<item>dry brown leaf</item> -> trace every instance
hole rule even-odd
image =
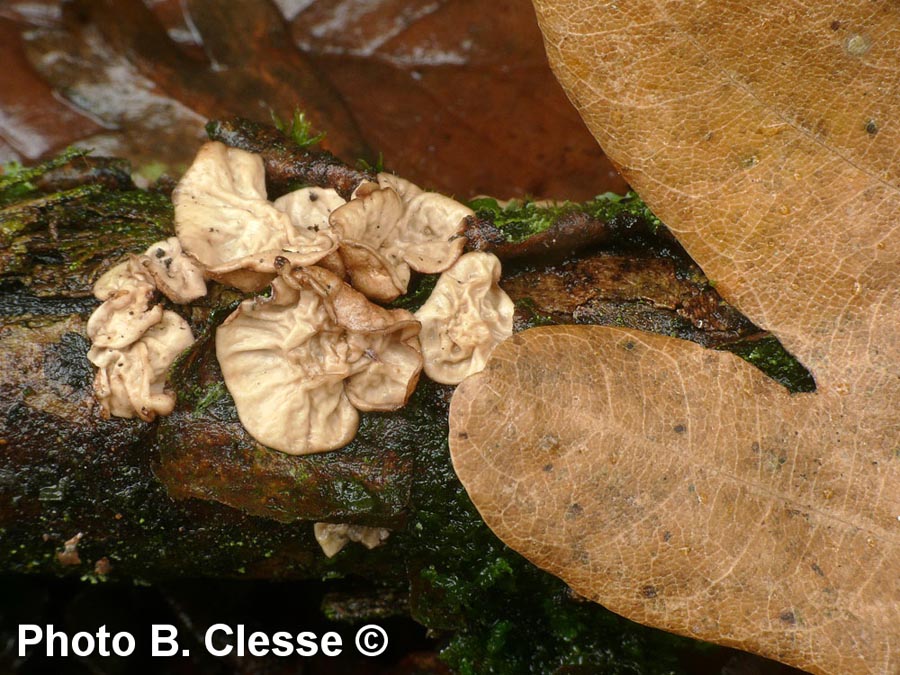
[[[482,515],[503,540],[583,594],[635,620],[672,631],[761,653],[816,673],[896,673],[900,668],[900,347],[900,269],[898,176],[900,15],[893,4],[830,1],[801,6],[787,4],[536,1],[550,59],[561,81],[607,153],[728,299],[755,322],[775,334],[816,376],[817,393],[791,396],[738,358],[669,338],[607,328],[563,327],[529,331],[500,346],[485,372],[461,384],[452,401],[450,438],[455,467]]]

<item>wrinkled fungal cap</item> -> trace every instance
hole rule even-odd
[[[358,196],[333,213],[331,221],[341,240],[339,252],[354,287],[368,297],[383,302],[392,301],[405,292],[410,278],[410,270],[397,246],[400,239],[399,226],[403,213],[403,205],[397,193],[392,190],[375,189],[364,192],[356,192]]]
[[[402,407],[414,390],[423,364],[418,338],[420,324],[409,311],[401,309],[387,310],[371,303],[360,293],[328,271],[317,266],[303,270],[296,270],[289,279],[316,288],[325,300],[333,321],[346,331],[346,339],[352,359],[362,359],[360,369],[345,381],[345,392],[355,408],[364,411],[390,411]]]
[[[347,202],[335,190],[315,187],[307,187],[288,193],[277,199],[274,203],[275,208],[287,214],[295,228],[306,231],[309,236],[315,236],[319,231],[330,229],[329,218],[333,211]]]
[[[340,276],[345,275],[337,251],[337,234],[331,230],[330,216],[333,211],[347,202],[335,190],[313,187],[300,189],[282,196],[274,203],[275,207],[287,214],[292,225],[282,256],[292,264],[298,266],[308,266],[314,263],[326,267]],[[308,255],[304,250],[310,240],[317,242],[314,255]],[[325,255],[320,255],[319,250],[326,250]]]
[[[387,310],[372,304],[329,271],[318,267],[285,269],[272,283],[272,297],[247,300],[216,331],[216,350],[227,388],[233,396],[243,426],[259,443],[290,454],[306,454],[339,448],[353,440],[358,424],[358,410],[391,410],[403,406],[415,386],[422,364],[417,342],[418,324],[410,313],[403,310]]]
[[[207,290],[202,267],[195,260],[184,254],[179,240],[174,236],[149,247],[144,255],[139,257],[139,262],[159,290],[172,301],[179,304],[185,304],[206,295]]]
[[[88,354],[88,358],[98,369],[94,381],[94,392],[102,407],[104,417],[114,416],[125,418],[139,417],[145,421],[152,421],[158,415],[170,415],[175,403],[175,394],[165,390],[166,373],[176,357],[193,343],[193,337],[187,323],[176,313],[164,310],[159,321],[147,329],[139,339],[124,348],[104,347],[94,344]]]
[[[360,543],[370,550],[384,543],[390,534],[390,530],[383,528],[369,527],[357,525],[324,523],[320,522],[314,524],[314,534],[318,543],[327,557],[331,558],[343,549],[350,541]]]
[[[420,187],[409,181],[393,174],[385,172],[380,172],[376,178],[378,187],[385,189],[389,188],[394,190],[406,204],[415,198],[426,193]],[[364,190],[371,189],[375,185],[369,182],[365,182],[356,190]],[[438,194],[436,193],[427,193],[430,194]]]
[[[333,211],[347,202],[335,190],[309,187],[297,190],[282,196],[274,202],[274,206],[288,215],[295,229],[305,230],[308,236],[327,236],[337,241],[337,234],[331,231],[330,216]],[[331,271],[341,278],[346,277],[346,270],[336,248],[314,263]],[[295,257],[287,256],[294,264],[301,265],[307,264]]]
[[[409,181],[392,174],[380,173],[377,178],[381,189],[393,189],[400,197],[405,207],[404,225],[401,229],[403,258],[413,270],[424,273],[439,273],[449,268],[462,254],[466,241],[463,235],[466,218],[475,214],[471,209],[447,196],[437,193],[424,191]]]
[[[144,272],[136,256],[131,256],[129,260],[113,267],[98,280],[94,287],[95,296],[105,301],[91,315],[87,323],[86,331],[94,346],[102,348],[123,349],[135,342],[152,326],[160,322],[163,315],[162,306],[153,303],[156,290],[151,279]]]
[[[471,209],[443,195],[422,190],[410,182],[383,172],[378,177],[378,184],[366,182],[358,187],[352,200],[332,213],[331,222],[341,241],[340,252],[354,286],[370,298],[387,302],[406,292],[410,276],[410,269],[425,273],[436,273],[447,269],[461,254],[466,242],[463,234],[466,216],[474,215]]]
[[[464,255],[448,270],[442,273],[431,295],[415,315],[422,325],[420,340],[425,361],[425,372],[432,379],[443,384],[457,384],[470,375],[482,370],[491,352],[497,344],[512,335],[514,304],[498,284],[501,273],[500,261],[491,253],[471,252]]]
[[[113,266],[98,278],[92,289],[93,295],[98,299],[104,301],[108,299],[124,288],[132,287],[139,281],[152,286],[154,281],[134,262],[134,256],[129,256],[126,260]]]
[[[248,292],[262,289],[275,274],[274,257],[283,256],[296,265],[312,265],[336,248],[336,242],[327,229],[307,229],[305,222],[293,224],[290,216],[267,200],[262,159],[257,155],[216,142],[211,142],[204,145],[173,193],[177,235],[184,249],[205,266],[210,277]],[[300,217],[303,198],[282,201],[283,207]],[[306,195],[315,217],[320,209]]]

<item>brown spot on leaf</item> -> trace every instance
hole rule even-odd
[[[568,520],[576,519],[582,516],[583,512],[583,507],[577,503],[572,503],[566,510],[565,518]]]

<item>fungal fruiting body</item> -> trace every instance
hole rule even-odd
[[[207,291],[203,268],[192,258],[184,254],[180,242],[176,236],[150,246],[145,254],[139,257],[138,261],[159,291],[176,304],[185,304],[205,296]]]
[[[271,448],[291,454],[305,454],[343,447],[355,436],[358,424],[358,410],[392,410],[404,405],[414,387],[423,365],[417,338],[420,327],[411,314],[403,309],[387,310],[371,303],[326,269],[313,267],[291,270],[272,282],[272,296],[246,300],[216,331],[216,350],[227,388],[232,393],[242,424],[255,439]]]
[[[501,272],[500,262],[492,253],[472,252],[461,256],[453,266],[442,274],[429,298],[416,313],[416,317],[422,324],[421,340],[425,363],[426,374],[435,381],[447,384],[457,384],[470,375],[483,369],[491,352],[496,345],[512,335],[514,304],[498,284]]]
[[[160,293],[177,305],[205,296],[209,280],[254,293],[271,286],[271,293],[247,299],[216,330],[216,355],[243,426],[258,443],[289,454],[306,454],[341,448],[355,437],[360,411],[389,411],[405,405],[423,370],[438,382],[455,383],[481,368],[493,347],[512,332],[512,303],[498,285],[501,264],[492,254],[472,253],[460,257],[467,241],[463,233],[472,210],[446,196],[424,190],[404,179],[384,173],[357,186],[349,202],[329,188],[305,187],[268,201],[263,160],[257,155],[215,142],[205,144],[173,193],[176,235],[117,265],[99,279],[94,292],[104,302],[91,317],[87,331],[93,342],[89,358],[98,368],[94,389],[106,415],[151,419],[174,409],[174,394],[165,389],[165,376],[173,360],[194,341],[184,317],[160,304]],[[434,292],[417,315],[377,305],[405,294],[412,273],[442,273]]]
[[[274,260],[281,256],[297,266],[314,264],[336,249],[336,241],[325,225],[328,217],[322,218],[323,206],[335,204],[336,192],[316,189],[313,194],[321,193],[321,199],[310,199],[310,190],[299,196],[285,196],[275,205],[267,199],[264,166],[261,158],[257,155],[216,142],[211,142],[204,145],[173,193],[176,233],[183,247],[206,268],[208,277],[247,292],[258,291],[265,287],[275,275]]]
[[[155,302],[157,294],[154,278],[138,256],[131,256],[127,261],[114,267],[99,279],[94,288],[95,296],[104,301],[92,314],[87,323],[87,334],[93,343],[87,357],[98,369],[94,379],[94,393],[100,404],[103,415],[130,418],[136,416],[151,422],[157,415],[168,415],[174,407],[176,396],[165,388],[166,372],[177,356],[194,342],[188,323],[177,313],[164,308]],[[166,241],[150,247],[150,256],[155,249],[172,248]]]
[[[354,542],[360,543],[370,550],[383,544],[390,535],[390,530],[385,528],[369,527],[357,525],[316,522],[314,526],[314,536],[327,557],[331,558],[343,549],[347,543]]]
[[[472,210],[444,195],[424,191],[408,181],[382,172],[377,183],[365,182],[358,187],[352,200],[333,213],[332,225],[338,231],[341,242],[340,253],[354,286],[373,300],[388,302],[407,292],[411,270],[424,273],[439,273],[450,267],[462,253],[466,240],[463,234],[465,219],[475,214]]]

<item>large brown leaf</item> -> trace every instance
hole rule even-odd
[[[327,131],[324,145],[348,163],[362,157],[374,164],[380,151],[388,167],[418,183],[466,198],[487,192],[501,197],[531,195],[582,200],[608,190],[623,192],[626,185],[600,151],[548,68],[530,0],[429,0],[340,0],[312,3],[307,0],[245,0],[229,3],[211,0],[8,0],[0,3],[0,53],[12,67],[0,75],[0,160],[39,157],[74,142],[129,159],[150,178],[162,170],[178,175],[194,156],[205,119],[235,114],[267,123],[271,109],[286,118],[299,105],[318,131]],[[51,92],[84,112],[83,117],[50,96]]]
[[[635,620],[696,637],[759,652],[816,673],[896,673],[900,668],[900,345],[900,268],[898,179],[900,14],[895,4],[828,1],[803,6],[785,3],[669,2],[590,3],[576,0],[536,1],[551,64],[603,148],[728,299],[758,324],[774,332],[816,377],[817,393],[793,396],[735,357],[664,337],[606,328],[568,327],[529,331],[500,346],[485,372],[460,385],[451,408],[451,450],[458,473],[486,521],[506,542],[589,597]]]

